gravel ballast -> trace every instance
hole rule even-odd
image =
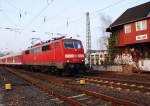
[[[27,82],[20,78],[19,78],[12,74],[7,72],[5,69],[1,68],[0,69],[0,106],[59,106],[68,105],[66,106],[70,105],[63,102],[61,102],[55,97],[54,96],[44,92],[37,88],[31,85]],[[12,85],[12,90],[8,91],[7,92],[4,88],[4,85],[7,83],[11,83]]]

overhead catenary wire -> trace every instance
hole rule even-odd
[[[26,29],[26,26],[27,28],[30,24],[30,27],[32,23],[45,11],[54,1],[55,0],[51,0],[51,3],[47,3],[47,5],[43,8],[41,10],[38,14],[31,19],[31,21],[22,29]]]
[[[23,30],[27,28],[25,27],[27,27],[33,23],[46,9],[51,5],[54,0],[50,0],[52,2],[48,2],[50,1],[48,0],[46,0],[47,4],[43,9],[42,7],[42,10],[36,15],[34,17],[27,25],[25,25],[22,31],[25,31]],[[19,14],[18,15],[21,20],[22,17],[23,17],[23,13],[26,13],[27,15],[27,11],[22,11],[22,9],[21,9],[16,6],[11,2],[8,0],[4,1],[8,3],[6,4],[8,4],[12,7],[17,10]],[[21,21],[20,19],[18,24],[19,25]]]
[[[99,13],[107,9],[112,8],[112,7],[117,5],[127,0],[120,0],[116,2],[109,5],[105,7],[92,12],[89,13],[92,14]],[[81,16],[76,19],[72,20],[69,21],[68,25],[78,21],[79,20],[85,15],[85,13],[81,13]],[[59,26],[55,29],[59,28],[64,27],[64,25],[60,25],[62,26]],[[70,19],[72,18],[68,17],[66,17]]]
[[[117,5],[121,3],[122,2],[126,1],[127,0],[122,0],[124,1],[120,0],[116,2],[109,5],[105,7],[89,13],[92,14],[98,13],[105,10],[109,8],[113,8],[112,7]],[[46,6],[31,20],[23,29],[24,31],[25,29],[25,28],[32,24],[41,14],[41,12],[42,14],[44,10],[48,8],[48,7],[51,3],[48,2]],[[82,13],[82,16],[77,17],[79,18],[74,19],[70,17],[69,18],[68,26],[69,25],[73,23],[76,22],[82,18],[84,14],[85,16],[85,13],[84,13]],[[45,16],[46,20],[45,23],[49,22],[48,21],[48,18],[52,19],[50,18],[52,17],[49,17]],[[64,27],[64,25],[60,24],[62,25],[60,25],[55,29],[59,28]],[[12,5],[13,7],[20,11],[19,8],[13,5]],[[40,27],[43,25],[38,26]],[[5,0],[7,1],[9,0]],[[9,3],[11,4],[13,3]],[[36,31],[38,31],[37,29]],[[52,1],[53,3],[53,0]],[[67,17],[68,19],[68,16]]]
[[[20,8],[17,7],[13,4],[11,4],[13,3],[8,0],[6,0],[4,1],[8,3],[6,4],[8,4],[12,7],[18,11],[20,11]]]
[[[45,24],[49,21],[54,20],[56,20],[56,18],[61,17],[63,17],[62,14],[60,16],[59,14],[65,11],[66,13],[67,10],[71,10],[66,6],[65,8],[61,9],[62,10],[55,15],[56,16],[46,16],[42,17],[45,18],[42,20],[46,20],[40,24],[37,29],[38,30]],[[71,5],[71,8],[74,8],[74,6],[77,6],[75,5],[72,7]],[[69,18],[67,15],[67,20]],[[49,0],[47,0],[47,1],[48,1]],[[78,15],[79,15],[79,14],[78,13]],[[65,15],[65,17],[66,17],[66,16]],[[69,24],[69,23],[68,22],[68,24]]]
[[[47,0],[47,4],[34,18],[26,25],[25,26],[23,29],[23,30],[27,28],[25,27],[27,27],[33,23],[41,14],[42,13],[48,8],[50,4],[52,4],[52,2],[55,0],[51,0],[51,3],[50,2],[49,4],[49,0]],[[125,0],[123,1],[121,0],[118,1],[109,5],[105,7],[92,12],[89,14],[93,14],[104,10],[112,7],[122,2],[127,1]],[[85,16],[85,13],[82,13],[82,16],[78,17],[77,19],[73,19],[69,17],[69,18],[68,27],[70,23],[71,24],[79,20],[83,17],[84,14]],[[13,3],[8,2],[8,0],[6,0],[9,4],[10,5],[16,9],[16,10],[21,11],[19,8],[12,4]],[[45,23],[48,22],[48,18],[46,18],[48,16],[45,16],[45,22]],[[43,23],[39,26],[38,30],[41,26],[42,26],[42,24],[45,24]],[[59,28],[64,26],[62,25],[61,24]],[[22,17],[21,13],[20,16]]]
[[[98,13],[105,10],[109,8],[113,8],[112,7],[117,5],[127,0],[121,1],[123,0],[120,0],[116,2],[109,5],[105,7],[92,12],[89,14],[93,14]],[[82,18],[85,14],[86,13],[81,13],[80,17],[75,18],[77,19],[70,20],[73,18],[68,17],[66,18],[69,18],[68,26],[69,28],[69,24],[71,24],[78,21],[78,20],[82,19]],[[62,25],[60,25],[55,29],[58,29],[62,27],[64,27],[64,25],[60,24]],[[42,24],[45,24],[43,23],[39,26],[38,30],[41,26],[42,26]],[[39,32],[41,31],[35,30],[35,32]],[[47,19],[45,23],[48,22],[48,21]],[[65,23],[65,25],[66,25],[66,24]],[[47,32],[48,32],[48,31],[47,30]]]
[[[103,8],[101,8],[95,11],[89,13],[93,15],[90,17],[94,17],[90,19],[92,19],[96,17],[95,14],[102,12],[100,11],[105,11],[107,9],[112,8],[117,5],[127,0],[121,0],[117,1],[114,1],[117,3],[111,3],[110,5]],[[66,16],[66,18],[69,17],[68,25],[69,29],[73,30],[71,29],[73,29],[72,26],[69,25],[72,24],[74,25],[74,23],[84,18],[82,17],[85,16],[85,12],[84,14],[83,12],[81,17],[78,13],[77,17],[74,17]],[[8,23],[9,21],[11,25],[11,23],[14,24],[14,23],[13,19],[14,20],[12,17],[8,16],[9,14],[7,12],[3,11],[6,15],[2,14],[4,15],[6,19],[4,20],[8,20]],[[16,10],[19,12],[17,13],[22,13],[23,15],[22,11],[23,13],[23,10],[17,7]],[[37,33],[38,31],[41,35],[41,32],[42,34],[46,32],[46,30],[42,32],[43,31],[39,29],[40,30],[36,30]],[[46,16],[45,15],[46,19],[45,23],[49,22],[48,21],[48,19],[52,19],[50,18],[52,17]],[[58,28],[59,27],[60,28],[60,27],[64,27],[66,24],[59,24]],[[37,17],[34,15],[36,20],[38,19],[36,18],[42,17],[44,17],[41,15],[42,13]],[[33,31],[28,29],[25,31],[29,31],[31,32]],[[47,32],[55,33],[56,32],[48,31]],[[57,28],[59,32],[59,29],[58,29],[56,25],[56,30]],[[16,4],[14,2],[11,3]],[[38,23],[37,21],[36,25]],[[61,28],[61,29],[65,29],[63,28]],[[131,0],[130,3],[132,2]],[[65,21],[67,22],[66,19]],[[8,0],[10,1],[12,0]],[[18,15],[19,17],[19,14]],[[55,20],[55,17],[54,18]],[[22,22],[22,19],[21,20]],[[12,27],[13,29],[13,26]],[[80,33],[81,35],[81,32]]]
[[[9,21],[11,23],[15,25],[14,21],[4,12],[2,11],[0,12],[4,15],[2,16],[5,16],[5,19]]]
[[[5,2],[15,9],[19,14],[19,16],[18,14],[19,18],[22,18],[23,13],[26,14],[28,12],[21,10],[23,9],[19,8],[12,3],[11,1],[7,0],[5,0]]]
[[[27,12],[22,10],[22,9],[16,6],[9,0],[5,0],[5,4],[6,3],[17,11],[19,20],[17,21],[19,22],[16,22],[15,28],[11,28],[14,29],[16,29],[20,24],[22,20],[21,20],[23,17],[23,13],[26,14]],[[16,32],[16,31],[15,30],[15,32]]]

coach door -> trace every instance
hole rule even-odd
[[[54,50],[55,56],[55,61],[58,62],[59,62],[59,61],[61,57],[61,51],[59,42],[55,42],[55,52]]]
[[[53,43],[51,43],[51,47],[50,56],[50,61],[51,65],[54,65],[55,61],[55,44]]]

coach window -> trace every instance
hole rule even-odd
[[[17,60],[18,60],[18,56],[15,56],[14,59]]]
[[[20,58],[20,56],[17,56],[17,60],[21,59]]]

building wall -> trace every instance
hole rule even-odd
[[[94,52],[90,54],[90,65],[100,65],[104,63],[107,55],[108,54],[107,51],[96,51],[98,52]]]
[[[146,71],[150,71],[150,59],[146,59],[144,60],[140,60],[138,64],[139,64],[139,68],[142,70]]]
[[[147,30],[136,31],[136,27],[135,23],[137,22],[131,23],[131,32],[129,33],[125,33],[124,28],[122,25],[118,31],[117,35],[116,35],[118,40],[117,45],[120,46],[125,46],[129,44],[142,43],[146,42],[150,42],[150,19],[147,19]],[[136,36],[143,35],[144,35],[147,34],[147,39],[140,40],[136,40]]]

